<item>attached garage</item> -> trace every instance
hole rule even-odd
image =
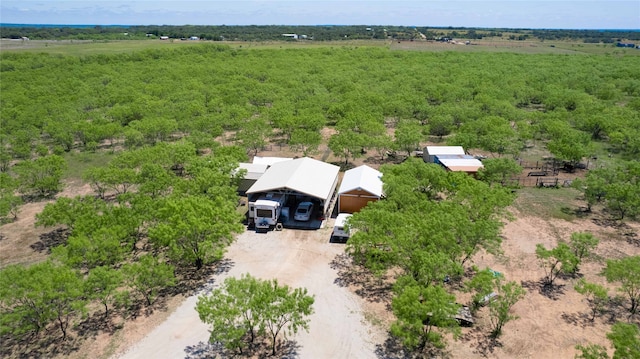
[[[364,165],[345,172],[342,182],[338,191],[338,203],[339,213],[352,213],[357,212],[364,207],[370,202],[379,200],[383,194],[382,173],[368,166]]]

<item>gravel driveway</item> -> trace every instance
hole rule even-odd
[[[376,358],[375,347],[384,337],[379,329],[369,324],[364,318],[361,306],[363,300],[345,288],[334,283],[338,273],[330,265],[331,261],[344,251],[344,244],[329,243],[330,227],[314,231],[294,230],[285,229],[281,232],[258,233],[247,231],[241,234],[228,250],[226,257],[229,270],[212,278],[209,287],[215,287],[228,276],[239,277],[245,273],[264,279],[278,279],[279,283],[295,287],[305,287],[311,295],[315,296],[314,313],[311,317],[309,332],[301,332],[291,339],[296,342],[295,353],[289,357],[308,358]],[[119,358],[206,358],[211,356],[202,351],[208,338],[208,327],[199,320],[195,307],[197,295],[186,299],[181,306],[162,323]],[[208,292],[211,288],[203,288],[202,293]]]

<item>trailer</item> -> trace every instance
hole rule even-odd
[[[259,196],[258,198],[252,201],[250,198],[248,205],[249,207],[249,224],[255,226],[255,230],[269,230],[273,228],[276,228],[280,221],[280,215],[281,217],[283,207],[286,201],[286,195],[279,193],[268,193]]]

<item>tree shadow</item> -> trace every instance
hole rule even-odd
[[[120,314],[120,312],[114,309],[110,309],[109,316],[105,316],[103,311],[97,311],[80,322],[74,327],[79,337],[83,337],[84,338],[97,335],[102,332],[105,333],[113,334],[118,330],[123,328],[123,324],[114,324],[112,319]]]
[[[168,288],[166,294],[171,296],[177,294],[192,295],[209,293],[214,288],[216,281],[216,277],[221,274],[226,273],[234,266],[234,262],[227,258],[223,259],[210,265],[204,266],[201,269],[197,270],[193,267],[176,267],[176,273],[177,283],[174,287]]]
[[[300,346],[296,341],[290,340],[282,341],[277,347],[275,356],[272,354],[269,342],[258,342],[247,348],[243,354],[228,350],[219,342],[213,343],[200,341],[198,344],[187,346],[184,350],[186,354],[184,359],[206,359],[229,358],[235,357],[240,358],[265,358],[272,357],[286,359],[298,358]]]
[[[377,358],[382,359],[412,359],[420,357],[417,354],[408,352],[397,338],[394,337],[389,333],[384,343],[376,345],[375,354]]]
[[[474,327],[472,330],[462,336],[460,339],[463,342],[471,342],[470,345],[474,349],[474,353],[480,354],[482,356],[488,358],[496,356],[494,353],[496,348],[500,348],[504,345],[499,339],[494,337],[489,334],[485,333],[480,327]]]
[[[566,206],[562,206],[560,209],[561,212],[568,215],[577,217],[578,218],[585,218],[587,217],[592,213],[584,207],[571,208],[573,207]]]
[[[571,324],[575,326],[581,326],[579,327],[584,328],[590,325],[594,325],[594,321],[592,321],[590,316],[586,313],[571,313],[563,312],[560,317],[568,324]]]
[[[71,232],[66,228],[58,228],[50,232],[41,234],[39,237],[39,241],[32,244],[30,247],[34,250],[38,252],[45,252],[50,255],[52,248],[60,245],[66,243],[67,240]]]
[[[7,336],[0,336],[0,357],[5,358],[34,359],[32,358],[46,358],[60,356],[67,357],[79,350],[84,338],[67,336],[67,340],[62,340],[62,335],[54,335],[50,332],[45,330],[45,332],[38,334],[25,335],[18,339]],[[55,330],[52,327],[51,331]]]
[[[609,299],[605,314],[605,322],[608,324],[614,324],[620,321],[632,323],[633,322],[640,325],[640,315],[637,313],[632,315],[630,311],[630,305],[626,297],[619,295]]]
[[[384,276],[380,277],[375,275],[363,267],[353,263],[352,258],[346,254],[338,254],[330,263],[330,267],[338,271],[337,277],[333,282],[340,287],[354,287],[354,292],[361,297],[371,302],[385,302],[389,305],[392,298],[392,284],[385,280]]]
[[[564,284],[556,284],[550,285],[546,283],[542,278],[541,280],[535,281],[531,280],[527,281],[521,281],[522,287],[531,291],[538,291],[542,295],[546,297],[555,301],[559,300],[561,296],[565,293],[566,289]]]

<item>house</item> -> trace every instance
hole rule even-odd
[[[436,163],[436,159],[435,156],[442,155],[464,155],[466,154],[462,146],[426,146],[423,152],[423,160],[428,163]]]
[[[272,164],[266,171],[246,192],[250,202],[254,198],[268,193],[279,194],[285,194],[287,198],[287,207],[293,208],[302,201],[309,201],[314,203],[317,212],[322,216],[326,216],[335,193],[338,181],[339,167],[307,157],[295,159],[279,161]]]
[[[383,184],[381,179],[382,173],[366,165],[363,165],[346,171],[338,191],[338,213],[352,213],[357,212],[364,207],[370,202],[379,200],[383,195]]]

